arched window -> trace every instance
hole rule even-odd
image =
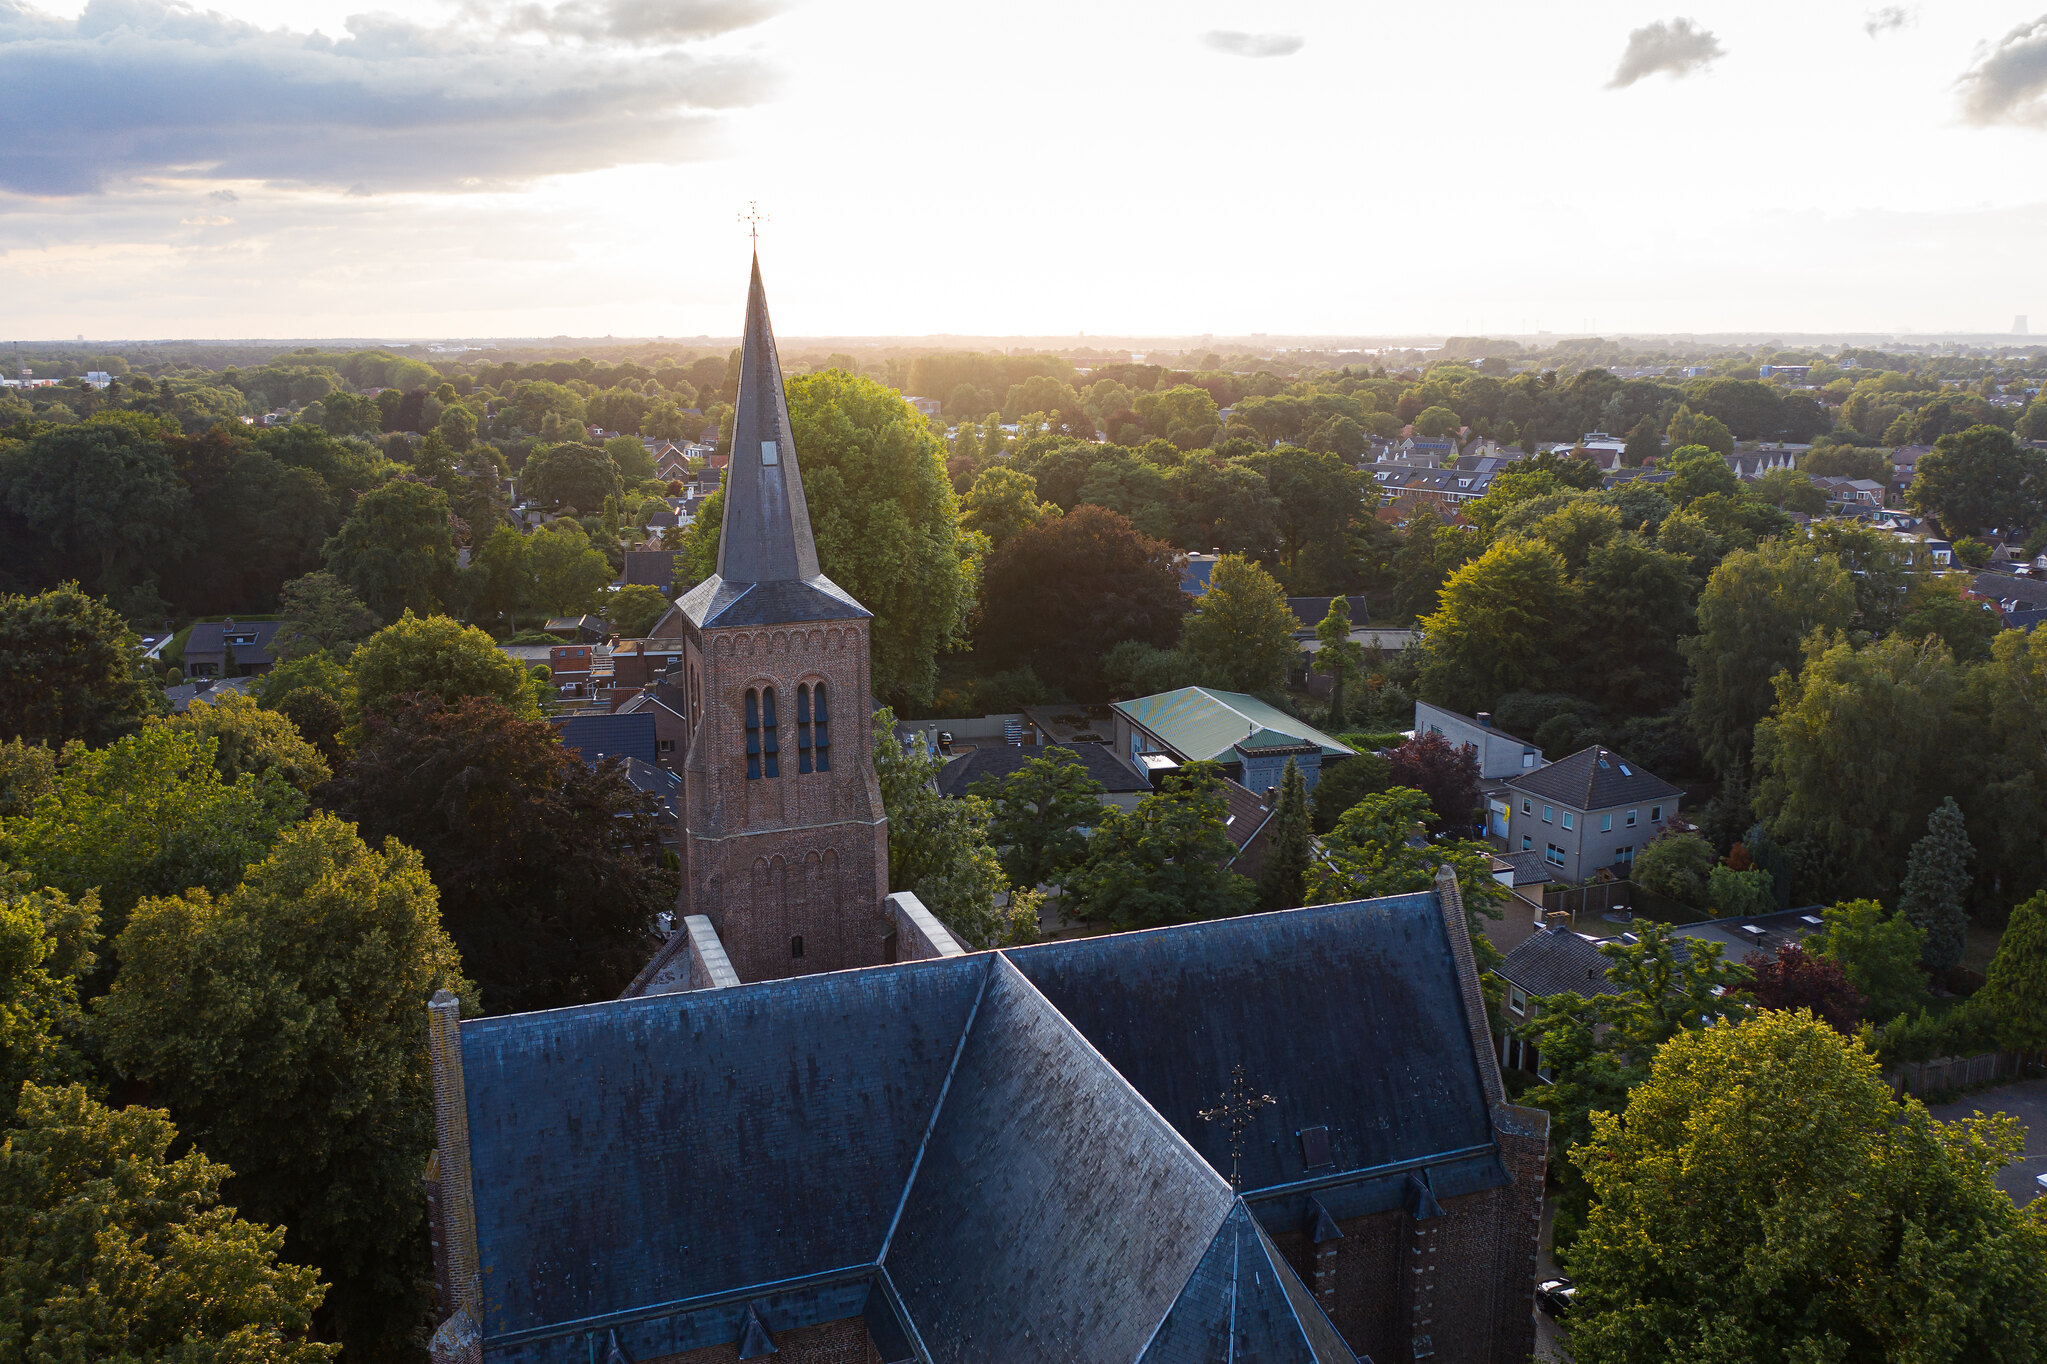
[[[761,727],[763,775],[768,778],[779,777],[778,732],[775,689],[769,687],[762,690],[762,712]]]
[[[811,687],[807,684],[799,684],[797,695],[797,710],[796,727],[798,750],[798,773],[809,773],[813,771],[812,727],[811,712]]]
[[[750,687],[745,694],[745,739],[746,773],[748,780],[761,778],[761,737],[759,693]]]
[[[791,940],[791,959],[802,959],[804,955],[804,940],[802,935],[794,935]]]
[[[830,771],[828,717],[826,699],[826,685],[820,681],[812,687],[812,725],[816,771],[823,772]]]

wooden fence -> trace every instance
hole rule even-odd
[[[1895,1095],[1900,1097],[1908,1093],[1921,1095],[1977,1088],[2018,1076],[2021,1068],[2021,1057],[2015,1053],[1995,1052],[1965,1057],[1946,1057],[1918,1063],[1903,1063],[1884,1073]]]

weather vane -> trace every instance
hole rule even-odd
[[[757,244],[759,226],[769,220],[769,216],[760,212],[756,201],[749,201],[749,209],[738,216],[738,222],[749,226],[751,239]]]
[[[1251,1095],[1248,1091],[1243,1066],[1239,1063],[1232,1068],[1230,1085],[1223,1098],[1223,1103],[1217,1108],[1199,1111],[1198,1116],[1205,1122],[1221,1119],[1228,1122],[1232,1163],[1230,1181],[1233,1191],[1240,1191],[1240,1174],[1243,1134],[1254,1124],[1259,1108],[1276,1104],[1276,1099],[1268,1094]]]

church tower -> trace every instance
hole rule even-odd
[[[884,960],[887,826],[871,755],[869,641],[872,614],[820,572],[757,256],[749,291],[716,573],[682,597],[684,686],[690,737],[683,772],[682,886],[678,914],[709,917],[740,980],[755,981],[877,964]]]

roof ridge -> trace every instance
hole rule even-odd
[[[873,1259],[877,1266],[883,1266],[920,1171],[927,1148],[949,1096],[950,1087],[970,1037],[994,970],[992,963],[984,973],[956,1043],[954,1053],[933,1103],[926,1125],[881,1245]]]

